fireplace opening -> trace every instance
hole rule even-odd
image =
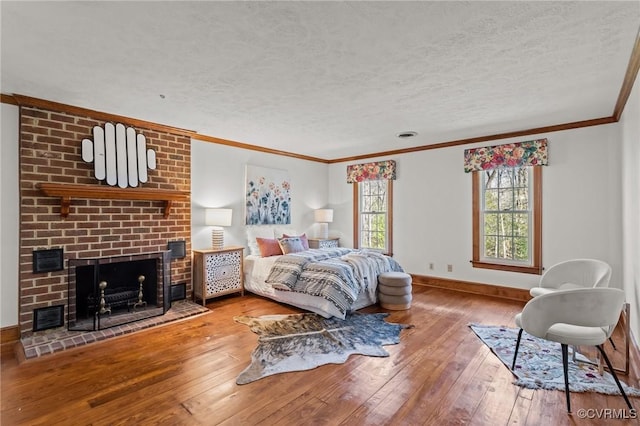
[[[68,271],[69,316],[68,321],[68,330],[92,331],[107,328],[164,314],[171,304],[169,275],[171,256],[171,251],[148,254],[89,259],[70,259]]]

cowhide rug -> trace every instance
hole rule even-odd
[[[381,345],[398,344],[401,329],[414,327],[410,325],[387,323],[384,319],[389,313],[364,314],[358,313],[348,314],[345,320],[334,318],[327,319],[312,313],[286,315],[270,315],[258,317],[240,316],[234,317],[235,321],[249,326],[252,331],[258,335],[258,347],[251,353],[251,364],[237,377],[236,384],[246,384],[264,377],[284,372],[309,370],[324,364],[340,364],[345,362],[352,353],[386,358],[389,354]]]

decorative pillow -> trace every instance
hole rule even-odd
[[[278,239],[279,245],[281,249],[283,254],[295,253],[300,252],[305,250],[301,237],[291,237],[289,238],[282,238]]]
[[[285,234],[292,236],[296,236],[299,234],[297,230],[289,226],[276,225],[273,229],[274,230],[275,238],[284,237],[286,237]]]
[[[283,234],[283,238],[300,238],[300,239],[302,242],[304,249],[307,250],[309,249],[308,238],[307,239],[306,233],[303,234],[298,236],[294,235],[291,235]]]
[[[268,257],[276,255],[282,255],[283,253],[277,239],[272,239],[256,237],[256,241],[259,247],[260,255],[263,257]]]
[[[261,255],[260,249],[256,239],[259,238],[274,239],[275,237],[274,231],[273,227],[261,226],[255,226],[246,228],[247,236],[247,241],[249,249],[249,254],[258,256]]]

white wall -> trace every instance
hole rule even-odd
[[[19,108],[13,105],[1,104],[0,125],[1,129],[0,152],[0,242],[0,328],[18,325],[18,270],[19,260],[18,256],[19,244],[19,210],[18,159],[19,145],[18,141],[19,133]]]
[[[619,167],[621,148],[618,124],[607,125],[496,141],[475,145],[482,146],[547,137],[549,141],[549,166],[543,168],[543,266],[549,266],[560,261],[577,257],[590,257],[605,260],[613,266],[612,286],[622,287],[621,179]],[[540,276],[473,268],[470,263],[472,256],[472,235],[471,176],[463,172],[463,151],[473,146],[467,145],[398,155],[382,159],[395,159],[397,163],[397,179],[394,183],[394,256],[409,273],[520,288],[529,288],[537,284]],[[329,165],[330,204],[335,208],[333,228],[345,230],[344,244],[352,244],[352,188],[346,181],[346,163]],[[446,264],[453,264],[453,272],[447,272]],[[433,271],[427,268],[432,261],[435,267]]]
[[[627,300],[631,305],[631,325],[635,341],[640,343],[640,173],[638,169],[640,162],[640,79],[636,78],[634,87],[621,117],[622,149],[622,217],[624,233],[622,237],[623,245],[623,281]]]
[[[211,227],[204,226],[204,208],[233,208],[232,226],[225,229],[225,245],[236,245],[247,246],[244,218],[245,170],[246,164],[283,170],[287,170],[291,183],[292,208],[291,206],[292,224],[288,228],[314,236],[316,231],[316,226],[313,221],[313,210],[326,206],[328,196],[327,179],[327,165],[325,164],[237,148],[196,140],[192,140],[191,190],[192,214],[192,249],[205,249],[211,247]]]

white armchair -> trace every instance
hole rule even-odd
[[[602,261],[594,259],[574,259],[561,262],[550,267],[542,276],[538,287],[534,287],[530,291],[531,296],[535,297],[545,294],[560,290],[566,290],[578,288],[597,288],[608,287],[612,271],[610,266],[606,263]]]
[[[522,312],[515,317],[516,324],[520,329],[516,344],[512,367],[514,370],[522,333],[524,331],[536,337],[560,343],[561,347],[567,406],[567,411],[571,413],[568,373],[568,345],[578,346],[583,345],[597,347],[616,383],[629,408],[633,408],[602,346],[605,341],[609,339],[615,328],[620,316],[626,295],[622,290],[610,288],[580,288],[569,290],[560,290],[533,298],[525,306]]]

